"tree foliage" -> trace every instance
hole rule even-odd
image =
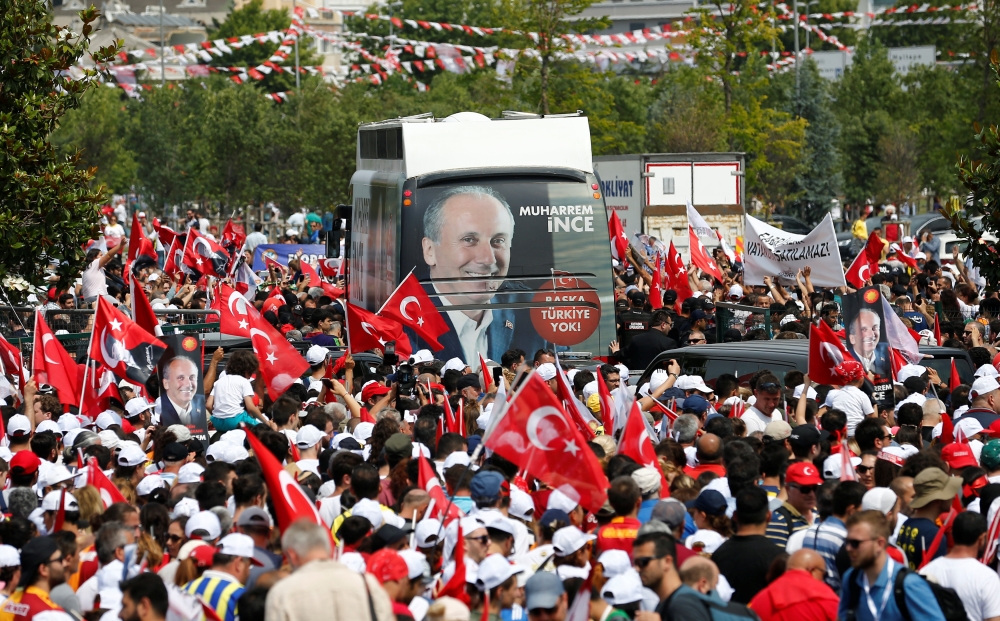
[[[0,86],[0,140],[4,147],[0,153],[0,276],[18,275],[38,285],[45,275],[41,267],[53,262],[58,264],[58,273],[65,278],[77,275],[82,267],[84,242],[96,234],[99,208],[104,198],[104,187],[90,185],[96,173],[95,169],[79,167],[80,157],[75,150],[61,155],[50,142],[50,134],[67,111],[79,106],[84,93],[94,86],[95,72],[88,72],[84,80],[70,81],[60,75],[78,62],[88,48],[88,37],[99,14],[93,7],[80,13],[83,24],[80,35],[52,24],[45,4],[27,0],[12,0],[0,12],[0,65],[3,76]],[[105,62],[117,52],[117,46],[108,46],[92,53],[98,62]]]

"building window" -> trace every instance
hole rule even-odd
[[[644,22],[629,22],[629,31],[642,30],[646,27]]]

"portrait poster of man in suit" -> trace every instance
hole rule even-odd
[[[158,364],[158,372],[160,383],[160,426],[179,424],[186,426],[194,437],[207,441],[207,425],[202,367],[203,353],[203,344],[198,335],[187,335],[179,334],[160,337],[168,347]]]
[[[870,287],[842,297],[846,339],[846,346],[850,354],[862,364],[866,373],[872,374],[875,378],[873,382],[875,390],[874,396],[879,403],[880,408],[892,403],[885,403],[884,399],[892,399],[892,379],[891,356],[888,339],[884,330],[885,320],[883,314],[882,295],[878,287]]]

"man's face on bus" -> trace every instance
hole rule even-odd
[[[857,353],[862,356],[870,356],[874,351],[880,339],[880,325],[878,316],[873,312],[861,311],[857,319],[853,322],[849,337],[852,346]]]
[[[441,223],[437,242],[426,236],[422,241],[424,260],[430,268],[431,279],[466,279],[496,277],[496,281],[482,280],[477,282],[455,283],[437,283],[436,287],[441,293],[463,292],[467,295],[450,297],[452,303],[488,303],[506,275],[509,265],[511,240],[513,233],[513,221],[507,209],[496,199],[485,195],[461,194],[449,198],[442,207]]]

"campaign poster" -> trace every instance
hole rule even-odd
[[[596,178],[591,175],[586,182],[547,178],[481,178],[438,184],[413,191],[413,204],[403,208],[400,226],[400,276],[413,271],[452,329],[438,341],[445,347],[434,355],[443,361],[455,356],[478,368],[478,355],[497,361],[508,349],[521,348],[530,358],[539,349],[588,352],[603,356],[614,337],[614,314],[601,312],[612,305],[607,215]],[[413,343],[415,350],[426,346],[418,340]]]
[[[875,375],[873,398],[880,410],[894,407],[894,399],[890,347],[885,328],[885,319],[883,312],[882,295],[878,287],[869,287],[842,297],[843,314],[845,326],[846,346],[849,353],[862,364],[866,372]]]
[[[326,258],[326,246],[322,244],[261,244],[254,248],[253,263],[252,268],[255,272],[267,269],[263,258],[265,254],[282,265],[287,266],[290,259],[294,258],[301,251],[302,257],[306,262],[314,265]]]
[[[164,427],[179,424],[186,426],[194,437],[203,441],[207,447],[208,438],[203,376],[203,343],[199,335],[178,334],[159,337],[167,346],[167,350],[160,359],[158,365],[158,373],[160,384],[160,425]]]
[[[832,217],[828,214],[808,235],[798,235],[781,230],[751,216],[745,216],[745,242],[744,267],[746,284],[763,285],[763,277],[772,277],[782,284],[794,286],[796,273],[806,267],[811,267],[811,281],[815,286],[832,287],[847,286]]]

